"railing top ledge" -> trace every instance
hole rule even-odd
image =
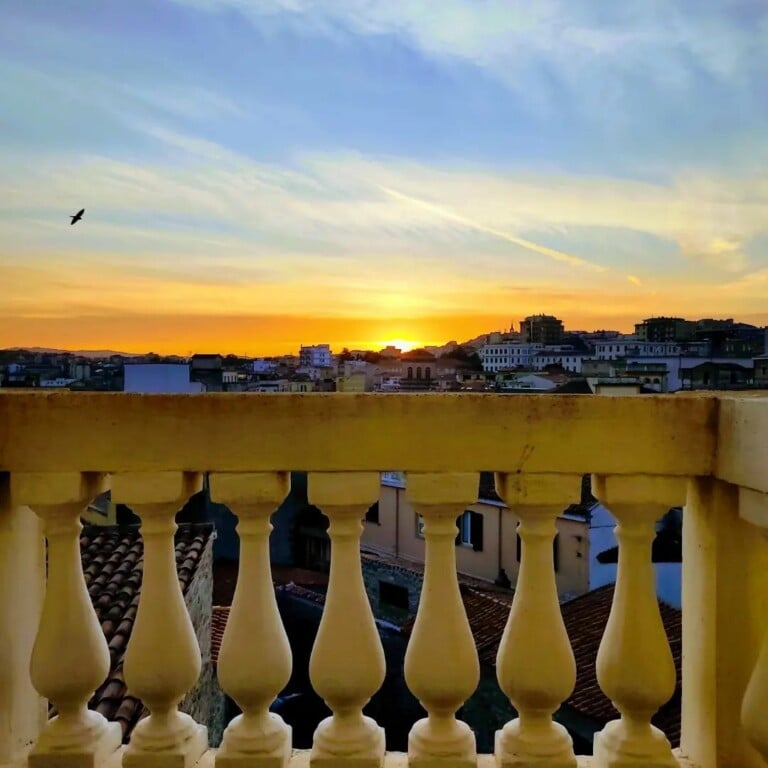
[[[401,394],[255,394],[149,395],[114,393],[25,393],[0,396],[0,471],[39,472],[82,471],[155,471],[398,470],[442,472],[478,471],[706,475],[713,471],[717,436],[718,399],[711,397],[644,396],[615,398],[581,395]]]

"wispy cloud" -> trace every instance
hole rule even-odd
[[[456,222],[466,227],[489,234],[511,244],[516,245],[552,259],[572,266],[585,268],[599,272],[607,271],[606,267],[599,265],[593,264],[580,257],[562,252],[483,224],[469,219],[432,203],[412,197],[386,187],[379,187],[382,191],[396,199],[401,200],[430,212],[441,218]]]

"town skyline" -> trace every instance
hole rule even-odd
[[[762,55],[768,8],[754,4],[628,1],[605,13],[601,4],[445,0],[438,15],[426,4],[280,0],[156,0],[44,3],[8,0],[0,27],[0,93],[5,107],[0,134],[0,343],[53,346],[188,349],[194,344],[246,350],[253,337],[277,352],[308,336],[354,347],[397,338],[424,344],[475,333],[544,307],[576,326],[629,329],[631,319],[673,308],[683,316],[737,315],[762,326],[768,322],[768,205],[763,168],[768,167],[768,59]],[[73,228],[69,217],[83,207],[87,215]]]
[[[505,334],[518,331],[520,324],[525,318],[521,316],[505,326],[486,327],[475,333],[461,333],[450,337],[445,334],[431,341],[402,338],[393,338],[369,342],[335,341],[320,337],[313,331],[302,338],[281,344],[279,348],[253,341],[248,349],[237,349],[223,345],[193,343],[184,350],[180,344],[155,344],[151,347],[130,349],[106,340],[104,344],[62,346],[37,343],[28,345],[3,342],[4,332],[0,328],[0,350],[10,350],[15,349],[32,351],[93,354],[97,353],[139,356],[154,354],[171,357],[188,357],[194,354],[211,353],[244,357],[277,357],[295,354],[300,347],[327,343],[335,354],[348,350],[377,352],[388,346],[396,347],[403,353],[426,347],[443,347],[452,343],[464,345],[476,338],[496,333]],[[763,324],[750,322],[749,318],[713,314],[698,316],[685,316],[669,312],[656,315],[634,318],[629,328],[589,327],[570,322],[567,318],[557,317],[563,321],[564,333],[598,333],[602,331],[631,335],[636,325],[650,318],[674,317],[694,321],[705,319],[723,320],[727,319],[761,328]],[[542,316],[550,313],[537,311],[532,316]],[[768,331],[768,321],[764,325]]]

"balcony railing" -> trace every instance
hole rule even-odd
[[[577,759],[582,766],[651,768],[691,764],[709,768],[752,768],[768,757],[768,546],[761,535],[768,526],[768,397],[676,395],[645,397],[442,395],[160,395],[11,393],[0,395],[0,764],[27,760],[34,767],[188,768],[200,760],[224,768],[298,765],[366,767],[403,765],[453,768],[492,764],[494,756],[476,754],[474,734],[454,715],[478,684],[479,664],[457,584],[454,541],[456,516],[476,499],[479,471],[495,471],[497,492],[521,519],[522,562],[514,600],[497,658],[498,683],[520,715],[496,734],[496,765],[559,768],[577,765],[569,735],[551,717],[575,685],[575,664],[559,609],[551,556],[556,514],[579,497],[581,474],[593,473],[593,492],[616,515],[620,562],[613,604],[597,661],[598,682],[621,714],[595,738],[594,757]],[[380,470],[407,472],[406,492],[425,521],[426,569],[423,590],[405,661],[405,681],[429,714],[411,730],[407,755],[385,755],[383,730],[361,710],[385,679],[385,659],[362,581],[359,548],[363,515],[379,494]],[[311,753],[291,752],[291,730],[269,707],[290,676],[291,653],[275,602],[268,555],[269,518],[288,491],[289,470],[309,471],[309,497],[330,519],[332,562],[327,598],[310,665],[311,681],[334,714],[317,727]],[[219,682],[244,712],[229,725],[219,750],[209,750],[205,728],[176,708],[201,671],[199,649],[173,567],[174,514],[201,485],[202,473],[210,472],[212,496],[238,514],[241,543],[240,577],[219,658]],[[141,516],[145,553],[142,595],[123,670],[129,688],[151,711],[121,748],[119,729],[86,706],[109,670],[108,651],[85,586],[78,549],[79,513],[105,487]],[[649,719],[674,691],[675,671],[659,613],[650,554],[655,522],[669,507],[685,504],[683,583],[683,679],[681,748],[675,752]],[[44,698],[54,703],[58,716],[47,722]],[[47,581],[42,533],[48,542]]]

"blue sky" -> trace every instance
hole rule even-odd
[[[337,342],[403,337],[436,342],[442,320],[446,338],[500,326],[530,311],[558,312],[571,326],[606,325],[630,329],[632,320],[663,311],[687,316],[728,315],[768,324],[768,4],[762,2],[628,0],[623,3],[492,0],[272,0],[65,0],[6,0],[0,11],[0,275],[0,315],[27,334],[41,332],[43,319],[85,334],[92,317],[180,316],[241,317],[277,347],[299,339],[275,336],[275,318],[286,316],[349,322],[334,328]],[[83,206],[85,221],[69,230],[67,216]]]

